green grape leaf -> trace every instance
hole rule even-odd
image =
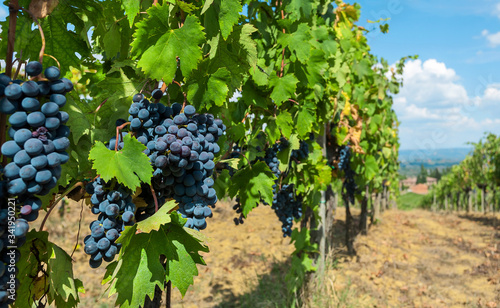
[[[42,28],[43,28],[46,42],[45,53],[52,55],[60,62],[62,72],[69,70],[69,66],[78,67],[81,65],[81,59],[75,54],[78,53],[81,57],[85,57],[91,53],[85,41],[81,39],[77,33],[68,30],[64,14],[68,13],[68,10],[59,9],[59,6],[52,14],[41,22]],[[44,67],[46,61],[54,61],[44,58]]]
[[[137,223],[137,230],[142,233],[148,233],[152,231],[158,231],[162,224],[171,223],[171,218],[169,212],[173,210],[177,205],[176,200],[172,200],[163,205],[162,205],[154,215],[144,220]]]
[[[181,10],[188,14],[190,14],[195,10],[199,8],[195,5],[191,3],[188,3],[182,0],[175,0],[175,4],[177,4]]]
[[[392,153],[392,149],[388,147],[383,147],[382,150],[382,152],[385,158],[388,159],[391,157]]]
[[[75,101],[73,95],[66,95],[67,102],[63,110],[67,112],[71,120],[67,124],[70,128],[74,144],[78,144],[79,140],[84,136],[90,134],[91,125],[87,117],[84,112],[80,107],[80,102]]]
[[[203,15],[212,4],[213,4],[214,0],[206,0],[203,7],[201,12],[200,15]]]
[[[373,71],[371,68],[371,64],[367,59],[363,59],[360,61],[356,61],[353,63],[352,70],[357,74],[360,79],[373,75]]]
[[[291,135],[292,131],[293,120],[291,114],[287,111],[282,111],[277,115],[276,119],[276,123],[283,135],[287,137]]]
[[[190,15],[186,18],[184,25],[178,29],[172,29],[168,27],[168,5],[161,6],[157,5],[148,10],[150,17],[140,23],[140,31],[136,31],[136,38],[132,44],[133,48],[136,52],[142,51],[143,43],[150,43],[148,48],[143,52],[137,64],[147,75],[154,79],[161,80],[173,80],[177,69],[177,56],[180,60],[180,68],[184,76],[188,76],[196,68],[198,63],[202,58],[202,52],[199,46],[205,39],[203,29],[197,17]],[[149,31],[150,27],[156,27],[152,34]],[[153,42],[150,40],[153,35],[158,39]],[[164,33],[158,38],[160,30]]]
[[[272,75],[269,81],[269,85],[273,88],[273,90],[270,96],[274,101],[277,106],[279,106],[285,101],[293,97],[299,80],[292,74],[287,74],[281,78],[275,75]]]
[[[251,80],[249,80],[243,85],[242,90],[242,101],[248,106],[255,105],[263,108],[267,108],[267,104],[269,100],[269,98],[263,93],[257,89]]]
[[[227,191],[230,183],[230,179],[229,170],[225,169],[217,176],[217,177],[214,184],[214,188],[216,191],[216,195],[219,196],[225,196],[227,195]],[[238,163],[239,159],[230,159],[229,161],[228,159],[230,165],[232,166],[234,164],[231,162],[236,162],[236,164]],[[237,164],[236,166],[235,170],[237,168]],[[223,162],[225,161],[220,161]]]
[[[126,15],[130,25],[130,27],[132,27],[134,23],[135,18],[140,11],[140,1],[134,0],[123,0],[122,2],[122,6],[125,11],[125,15]]]
[[[238,123],[228,128],[227,133],[228,137],[229,135],[231,139],[237,142],[238,141],[244,137],[245,137],[246,131],[245,127],[243,123]]]
[[[187,100],[193,102],[198,102],[202,107],[209,108],[212,106],[212,102],[217,106],[222,106],[226,100],[229,90],[228,85],[231,80],[231,75],[226,68],[219,68],[216,72],[207,76],[203,76],[203,74],[194,74],[188,87]]]
[[[239,164],[240,160],[239,158],[232,158],[228,159],[225,159],[220,161],[220,163],[225,164],[226,164],[230,167],[234,169],[237,169]]]
[[[226,41],[220,41],[217,46],[216,55],[211,60],[211,65],[216,67],[225,67],[231,74],[231,81],[230,85],[235,89],[240,87],[245,75],[247,75],[250,68],[255,66],[257,62],[257,53],[256,42],[251,37],[252,33],[256,31],[256,28],[249,24],[234,26],[233,32],[230,35]],[[211,56],[214,51],[210,50]]]
[[[288,135],[290,136],[288,140],[290,145],[286,148],[280,151],[277,156],[280,162],[279,167],[280,171],[284,173],[285,172],[289,169],[290,163],[290,159],[292,151],[300,148],[300,141],[297,135],[295,134],[291,134],[293,135]]]
[[[309,19],[311,16],[313,8],[313,1],[293,0],[285,0],[283,4],[286,5],[285,10],[288,13],[287,18],[288,18],[293,21],[300,20],[302,15],[305,19]]]
[[[52,294],[52,298],[54,298],[56,307],[74,307],[78,302],[78,290],[82,285],[81,281],[76,280],[73,278],[72,259],[64,250],[53,244],[51,257],[48,261],[48,265],[51,271],[51,274],[48,283],[51,287],[49,292]]]
[[[265,122],[266,126],[265,131],[267,133],[270,144],[274,144],[281,136],[281,133],[278,125],[277,124],[276,117],[272,116],[270,116],[266,118]]]
[[[252,166],[248,165],[240,170],[233,176],[231,184],[229,188],[229,193],[231,197],[239,196],[241,204],[243,208],[243,215],[246,217],[251,210],[257,206],[261,199],[268,204],[272,204],[272,186],[276,178],[267,165],[263,162],[258,162]]]
[[[374,157],[371,155],[367,155],[365,158],[364,162],[365,172],[365,177],[367,180],[371,180],[378,174],[379,168],[376,161],[375,157]]]
[[[237,24],[240,16],[239,14],[242,10],[242,6],[239,0],[217,0],[216,2],[220,7],[219,16],[219,23],[221,31],[222,37],[226,40],[233,29],[233,26]]]
[[[312,110],[309,108],[310,104],[304,106],[298,111],[296,123],[297,123],[297,130],[299,134],[299,136],[303,138],[305,137],[310,133],[312,126],[316,119]]]
[[[296,55],[298,60],[303,63],[307,63],[310,53],[312,47],[309,42],[312,38],[309,25],[306,23],[301,23],[295,32],[289,33],[280,34],[278,41],[283,47],[287,47]]]
[[[17,277],[20,281],[20,286],[16,294],[30,294],[33,296],[18,296],[13,306],[17,308],[31,307],[33,304],[33,297],[37,300],[47,292],[47,304],[53,303],[57,307],[69,308],[78,306],[79,300],[79,294],[84,292],[81,281],[73,278],[72,260],[70,256],[59,247],[48,240],[48,232],[31,230],[26,237],[26,243],[18,249],[21,254],[21,259],[16,265],[19,270]],[[38,269],[45,266],[45,273]]]
[[[103,42],[104,47],[106,54],[107,58],[112,58],[117,55],[120,51],[121,45],[121,34],[119,30],[119,25],[118,27],[117,23],[113,23],[108,32],[104,35]]]
[[[199,252],[208,252],[208,247],[203,243],[204,237],[196,231],[183,228],[184,220],[175,212],[167,215],[171,217],[156,230],[152,229],[149,233],[138,233],[137,225],[126,227],[117,242],[122,243],[119,259],[108,265],[105,280],[110,283],[109,295],[117,294],[116,305],[125,308],[143,306],[146,295],[153,299],[156,286],[162,288],[165,282],[170,280],[173,287],[177,287],[183,296],[193,281],[193,277],[198,275],[197,264],[206,265]],[[165,217],[166,213],[155,213],[160,217]],[[163,265],[160,256],[165,256],[166,261]]]
[[[118,151],[110,150],[101,142],[96,142],[89,154],[89,159],[93,161],[93,167],[103,180],[107,182],[113,178],[128,187],[133,191],[140,186],[141,181],[150,185],[153,171],[149,158],[142,152],[147,148],[136,139],[127,134],[123,139],[124,143],[123,149]]]
[[[327,71],[328,67],[328,63],[325,58],[325,53],[321,50],[313,49],[308,60],[306,64],[306,74],[309,84],[323,84],[325,72]]]
[[[64,187],[68,185],[75,179],[80,179],[82,174],[92,169],[92,165],[88,158],[90,149],[92,148],[92,144],[90,140],[90,136],[87,135],[79,140],[78,144],[73,144],[75,143],[71,141],[70,148],[66,150],[70,157],[69,161],[65,164],[62,165],[62,173],[61,177],[58,182],[58,184]],[[57,188],[54,192],[55,193],[59,192]],[[43,202],[44,205],[49,203]]]
[[[143,55],[144,52],[156,44],[160,38],[168,32],[172,31],[170,24],[170,5],[165,4],[163,5],[156,5],[151,7],[147,10],[148,16],[136,24],[135,25],[137,28],[133,35],[134,39],[131,45],[133,54],[139,56]]]

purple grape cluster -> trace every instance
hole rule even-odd
[[[95,180],[87,184],[86,190],[91,196],[90,200],[92,205],[91,212],[99,217],[94,221],[90,225],[91,234],[84,239],[85,246],[83,251],[90,256],[89,264],[91,268],[97,268],[102,264],[103,260],[107,262],[111,262],[119,251],[121,245],[115,242],[124,230],[125,226],[129,226],[135,224],[135,215],[136,207],[132,200],[131,192],[127,188],[117,184],[113,188],[99,177]]]
[[[69,119],[68,113],[60,110],[66,103],[65,94],[73,89],[73,85],[70,80],[61,77],[58,67],[47,67],[44,73],[46,80],[37,82],[31,81],[11,80],[6,74],[0,74],[0,112],[10,115],[8,120],[10,125],[8,134],[11,139],[1,145],[1,152],[3,156],[11,159],[10,163],[6,165],[3,171],[3,177],[6,181],[6,185],[2,185],[6,191],[1,191],[4,196],[17,196],[20,209],[20,216],[28,221],[34,221],[38,216],[38,212],[41,206],[41,200],[34,195],[46,195],[56,186],[61,174],[61,165],[69,161],[69,155],[65,150],[71,145],[68,137],[70,133],[69,129],[65,124]],[[42,74],[43,68],[39,62],[34,61],[27,64],[26,71],[30,76],[36,76]]]
[[[354,200],[358,187],[354,180],[355,173],[352,169],[350,160],[351,156],[351,150],[349,146],[341,146],[339,153],[339,159],[338,168],[343,171],[345,176],[343,184],[343,190],[347,197],[350,203],[354,204],[355,200]]]
[[[278,157],[278,153],[288,148],[290,145],[289,141],[282,137],[279,142],[266,149],[264,157],[258,157],[251,163],[253,164],[259,161],[264,161],[271,170],[276,179],[273,185],[273,200],[271,206],[282,223],[283,237],[291,236],[293,223],[294,219],[300,219],[302,216],[302,197],[296,194],[293,184],[279,184],[286,178],[287,174],[283,174],[279,168],[280,163]],[[299,159],[306,159],[309,153],[309,147],[306,142],[300,141],[301,147],[297,150],[292,151],[291,156]],[[239,197],[236,197],[236,203],[233,208],[239,216],[233,219],[236,225],[244,224],[244,218],[242,212],[242,207]],[[239,157],[241,150],[237,145],[233,150],[234,157]],[[230,175],[236,172],[229,166]],[[269,205],[262,200],[261,200],[262,204]]]
[[[136,94],[133,98],[133,102],[129,110],[130,127],[137,139],[147,147],[145,151],[154,167],[154,171],[152,184],[160,207],[165,202],[166,198],[174,198],[179,204],[178,212],[187,220],[185,227],[201,230],[206,228],[206,218],[212,217],[212,211],[210,207],[214,207],[217,199],[212,176],[215,168],[214,157],[221,151],[217,141],[224,134],[226,127],[220,119],[215,119],[213,115],[197,113],[195,107],[191,105],[183,106],[177,103],[167,106],[160,103],[151,102],[141,94]],[[136,215],[138,220],[144,219],[155,213],[155,204],[150,200],[148,207],[139,209]],[[161,98],[162,92],[158,89],[153,92],[153,98]]]

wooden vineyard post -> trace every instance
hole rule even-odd
[[[468,213],[472,212],[472,191],[469,190],[468,195],[468,206],[467,211]]]
[[[362,236],[367,234],[368,224],[368,203],[369,189],[369,185],[365,185],[365,194],[362,201],[361,206],[361,210],[359,228],[361,232]]]
[[[377,218],[378,220],[380,216],[380,203],[381,193],[377,192],[375,198],[375,200],[373,208],[373,222],[376,222]]]
[[[481,190],[481,213],[485,214],[485,187],[482,187]]]

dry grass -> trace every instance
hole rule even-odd
[[[407,211],[390,211],[383,213],[380,222],[370,229],[368,236],[359,236],[355,242],[358,255],[353,258],[346,255],[343,243],[344,210],[339,208],[334,236],[335,246],[324,271],[315,275],[303,291],[301,298],[304,308],[345,307],[500,307],[500,233],[498,217],[479,215],[474,216],[433,213],[421,210]],[[275,308],[288,307],[297,300],[287,296],[285,279],[293,246],[281,234],[279,222],[270,208],[261,206],[254,210],[244,225],[235,226],[232,220],[234,216],[230,203],[220,202],[205,232],[211,239],[209,245],[211,252],[204,257],[208,265],[199,267],[199,276],[194,278],[194,284],[182,300],[177,290],[173,291],[173,307],[238,307]],[[80,245],[75,252],[75,276],[83,280],[86,292],[81,298],[81,307],[104,308],[113,306],[114,299],[103,296],[105,288],[99,284],[105,268],[93,270],[88,267],[88,259]],[[80,204],[72,203],[67,206],[65,215],[61,218],[55,212],[47,224],[51,240],[71,253],[74,246],[78,229]],[[84,207],[79,243],[81,245],[84,237],[88,232],[88,225],[95,217]]]
[[[338,263],[330,263],[324,274],[319,274],[314,281],[310,283],[305,293],[304,307],[500,307],[500,230],[497,218],[486,218],[482,215],[467,215],[441,214],[420,210],[384,212],[380,222],[370,230],[368,236],[359,236],[355,242],[355,248],[358,255],[351,258],[340,255],[333,255],[329,260],[338,260]]]

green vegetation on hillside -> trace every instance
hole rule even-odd
[[[410,193],[403,194],[398,197],[397,201],[398,209],[405,210],[409,210],[422,207],[422,204],[426,196],[427,195],[420,195],[415,193],[409,192]]]

